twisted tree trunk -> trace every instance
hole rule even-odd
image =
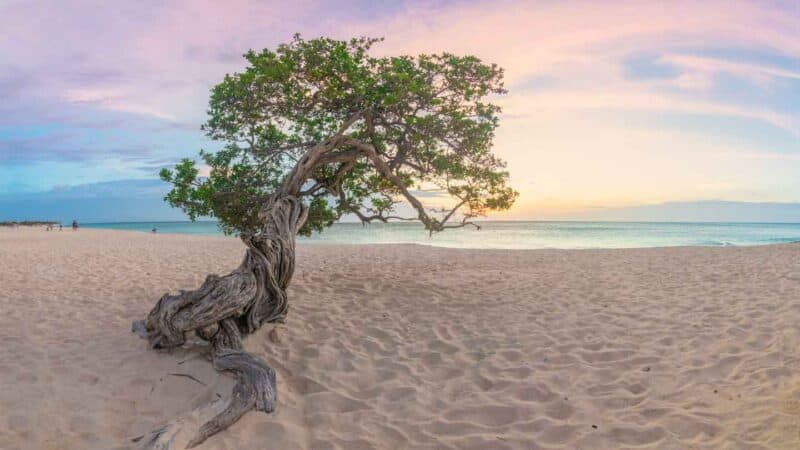
[[[170,422],[147,435],[135,439],[143,448],[158,449],[191,448],[201,443],[210,436],[228,427],[251,409],[267,412],[273,411],[276,403],[276,382],[275,371],[258,358],[243,351],[241,337],[255,331],[264,323],[280,321],[286,316],[288,307],[286,291],[294,270],[295,258],[295,235],[306,219],[307,212],[302,202],[293,196],[279,193],[263,206],[261,214],[263,228],[257,234],[241,236],[248,250],[240,266],[227,276],[210,275],[198,290],[163,295],[144,321],[133,322],[133,331],[147,339],[153,348],[160,349],[179,347],[186,342],[187,334],[192,332],[210,343],[209,357],[215,369],[232,373],[238,379],[231,398],[226,400],[219,399]]]

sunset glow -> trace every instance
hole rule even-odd
[[[369,2],[275,2],[164,2],[97,5],[88,3],[67,9],[58,2],[3,1],[0,10],[0,194],[15,194],[106,181],[156,178],[157,170],[183,157],[194,157],[200,148],[214,148],[200,133],[209,88],[227,73],[242,69],[241,53],[250,48],[272,47],[295,34],[341,38],[359,35],[386,37],[376,51],[383,54],[438,52],[470,53],[505,67],[508,95],[496,100],[505,107],[494,149],[507,160],[514,187],[522,193],[516,206],[503,218],[550,218],[594,208],[693,200],[800,201],[800,2],[602,2],[428,2],[398,2],[376,6]]]

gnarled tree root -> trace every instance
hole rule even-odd
[[[210,339],[212,345],[210,355],[213,366],[216,370],[229,372],[235,374],[237,382],[233,389],[231,399],[217,399],[185,415],[173,420],[136,440],[143,449],[165,450],[195,447],[211,436],[235,423],[242,415],[253,409],[268,413],[274,411],[277,399],[276,372],[258,358],[242,350],[239,331],[233,319],[226,319]],[[141,324],[134,324],[134,329],[140,328]]]
[[[306,209],[295,197],[285,196],[269,201],[262,211],[263,231],[256,236],[241,236],[248,249],[240,266],[229,274],[221,277],[210,275],[198,290],[164,295],[149,314],[146,320],[133,322],[133,331],[149,341],[151,347],[158,349],[180,347],[186,342],[187,333],[192,332],[210,343],[210,358],[214,369],[235,374],[237,381],[229,400],[218,399],[174,420],[135,440],[142,448],[163,450],[191,448],[234,423],[244,414],[252,409],[269,413],[276,409],[276,372],[258,358],[244,351],[242,345],[242,335],[254,332],[265,322],[282,321],[288,309],[286,290],[294,269],[295,247],[294,236],[305,219]]]

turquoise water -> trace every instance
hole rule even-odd
[[[429,236],[419,223],[398,223],[361,225],[352,223],[335,224],[323,233],[310,238],[299,238],[302,243],[327,244],[413,243],[447,247],[521,249],[552,248],[634,248],[639,247],[756,245],[800,241],[800,224],[758,223],[681,223],[671,222],[657,223],[635,222],[538,222],[489,221],[481,222],[482,230],[468,228],[449,230]],[[148,233],[155,226],[159,233],[172,233],[206,235],[222,235],[215,222],[142,222],[127,223],[86,224],[85,227],[140,231]]]

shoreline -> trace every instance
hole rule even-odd
[[[425,243],[421,242],[331,242],[305,239],[298,236],[296,246],[368,246],[372,245],[381,246],[395,246],[412,245],[445,249],[491,251],[588,251],[666,249],[691,248],[746,248],[800,244],[800,239],[796,240],[767,243],[742,244],[706,245],[680,245],[658,246],[616,247],[593,247],[567,248],[549,247],[527,248],[483,247],[467,247]],[[91,231],[130,233],[137,235],[178,236],[190,236],[199,238],[228,239],[240,240],[238,236],[218,234],[182,233],[159,232],[155,233],[144,230],[129,230],[109,228],[102,228],[82,226],[78,231]],[[17,229],[40,229],[46,231],[43,227],[35,226],[17,227]],[[15,230],[11,228],[0,228],[0,232]],[[61,232],[72,231],[66,227]],[[56,232],[60,230],[50,230]]]

